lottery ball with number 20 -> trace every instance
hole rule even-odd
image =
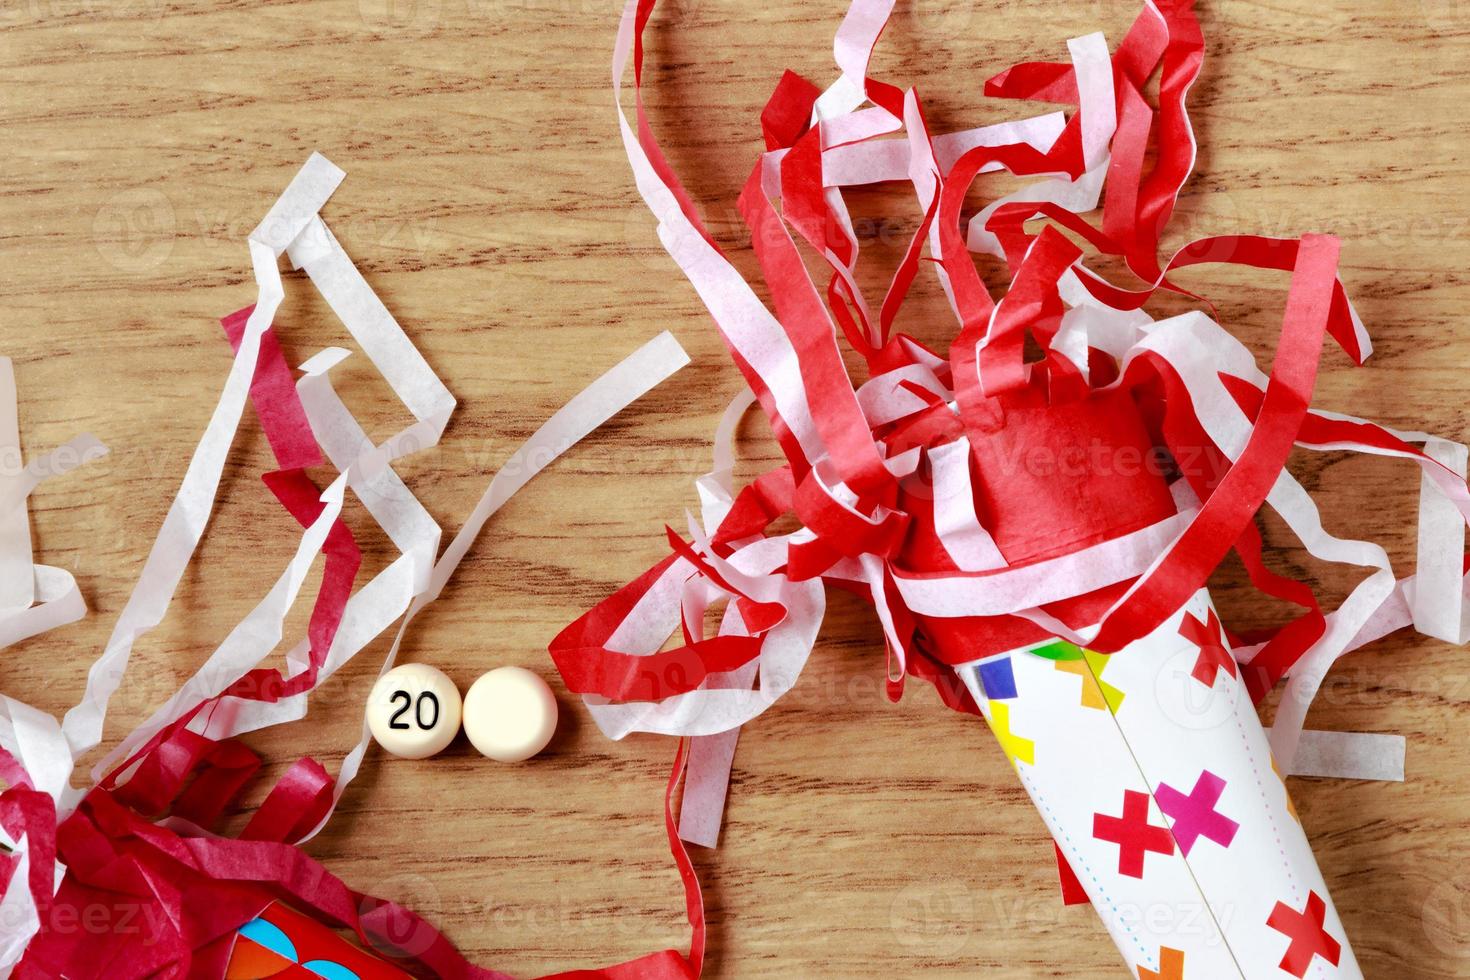
[[[411,663],[398,666],[380,678],[370,694],[367,710],[368,726],[375,740],[389,753],[405,759],[422,759],[435,755],[449,745],[460,728],[463,710],[461,696],[453,681],[441,671],[427,664]]]

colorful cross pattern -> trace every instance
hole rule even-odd
[[[1005,700],[1017,698],[1018,694],[1011,657],[1008,653],[980,662],[977,670],[986,698],[992,700]]]
[[[1216,807],[1226,787],[1226,780],[1205,769],[1198,778],[1193,790],[1187,795],[1162,782],[1154,794],[1160,810],[1172,820],[1172,831],[1182,854],[1187,857],[1195,843],[1203,836],[1224,847],[1229,847],[1239,829],[1239,824],[1217,811]]]
[[[1174,852],[1175,839],[1167,828],[1155,826],[1149,823],[1149,795],[1128,789],[1124,794],[1123,812],[1119,818],[1095,812],[1093,835],[1096,839],[1118,844],[1120,848],[1118,873],[1130,877],[1142,879],[1147,851],[1171,856]]]
[[[1014,766],[1023,761],[1030,765],[1035,765],[1034,741],[1018,736],[1010,730],[1009,711],[1009,703],[1002,701],[993,701],[989,703],[990,710],[988,722],[1003,751]]]
[[[1184,980],[1185,952],[1163,946],[1160,951],[1160,971],[1155,971],[1139,966],[1139,980]]]
[[[1071,643],[1060,640],[1056,640],[1032,649],[1031,654],[1051,661],[1068,661],[1080,659],[1081,655],[1080,649]]]
[[[1290,944],[1280,964],[1282,970],[1298,978],[1305,977],[1315,958],[1319,956],[1334,967],[1339,964],[1342,945],[1325,930],[1326,902],[1314,890],[1309,895],[1304,911],[1299,912],[1279,900],[1267,921],[1268,925],[1288,937]]]
[[[1111,656],[1084,649],[1082,653],[1085,661],[1091,668],[1095,679],[1110,711],[1115,714],[1120,709],[1126,694],[1120,689],[1108,683],[1104,678],[1105,667],[1111,662]]]
[[[1057,641],[1033,650],[1033,654],[1052,661],[1056,670],[1073,674],[1081,678],[1081,705],[1096,710],[1108,710],[1116,714],[1125,697],[1124,692],[1103,680],[1103,671],[1109,660],[1108,655],[1082,649],[1064,641]]]
[[[1207,687],[1213,688],[1220,670],[1224,670],[1233,678],[1237,676],[1237,667],[1234,658],[1224,643],[1220,621],[1212,608],[1208,613],[1207,621],[1202,622],[1192,614],[1186,613],[1180,627],[1180,635],[1199,647],[1199,656],[1191,675]]]

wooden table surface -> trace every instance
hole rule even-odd
[[[691,506],[717,414],[741,386],[701,305],[659,246],[629,174],[610,108],[607,71],[617,0],[2,0],[0,352],[16,359],[24,445],[37,453],[85,429],[114,447],[110,458],[41,488],[32,504],[39,559],[74,571],[94,611],[86,621],[5,652],[2,689],[55,713],[72,704],[125,599],[216,397],[230,357],[214,319],[254,299],[244,236],[314,148],[349,172],[324,216],[461,403],[442,445],[401,465],[405,480],[449,531],[456,529],[495,467],[537,423],[614,361],[660,330],[673,329],[695,363],[555,466],[494,520],[448,591],[411,629],[405,656],[440,666],[464,686],[489,667],[520,663],[553,677],[545,643],[564,623],[665,553],[661,529]],[[985,731],[916,684],[900,705],[885,702],[878,631],[861,604],[839,595],[800,686],[742,736],[722,847],[697,854],[711,921],[710,977],[1120,976],[1113,948],[1091,910],[1059,905],[1047,833]],[[1203,149],[1169,242],[1220,232],[1336,231],[1345,238],[1345,280],[1379,348],[1362,370],[1328,353],[1318,404],[1465,438],[1470,173],[1470,4],[1451,0],[1220,0],[1201,4],[1210,57],[1191,102]],[[332,825],[309,849],[353,885],[416,906],[480,963],[522,975],[600,964],[688,941],[659,815],[672,743],[647,736],[609,743],[555,681],[566,720],[548,755],[522,768],[490,764],[461,741],[431,763],[372,757]],[[1314,708],[1312,727],[1404,733],[1411,775],[1403,785],[1293,779],[1296,803],[1368,977],[1470,976],[1470,653],[1401,634],[1345,660]],[[783,67],[827,83],[838,0],[678,0],[660,14],[651,50],[652,113],[672,158],[744,269],[751,266],[732,203],[759,146],[758,110]],[[261,433],[247,422],[226,473],[218,515],[164,625],[141,644],[108,723],[111,744],[182,681],[273,581],[298,535],[255,477],[269,465]],[[919,86],[937,132],[999,120],[1019,110],[981,97],[981,79],[1015,60],[1064,57],[1064,39],[1101,28],[1115,44],[1138,9],[1133,0],[902,2],[875,61],[883,78]],[[1411,570],[1418,475],[1412,466],[1329,455],[1293,459],[1335,532],[1379,539]],[[275,772],[308,751],[333,768],[355,740],[362,701],[386,646],[379,641],[325,687],[307,721],[253,739]],[[1184,279],[1219,298],[1225,321],[1264,354],[1277,326],[1285,277],[1202,271]],[[855,194],[872,283],[896,260],[917,217],[906,193]],[[291,274],[278,324],[292,364],[348,337],[304,278]],[[364,358],[342,368],[347,401],[379,438],[406,418]],[[1233,560],[1217,577],[1217,598],[1236,626],[1280,623],[1287,611],[1252,599]],[[1313,577],[1336,599],[1355,579],[1309,561],[1266,519],[1273,566]],[[901,328],[937,341],[952,329],[936,288],[922,284]],[[743,429],[743,473],[774,457],[762,423]],[[371,573],[393,556],[357,512]]]

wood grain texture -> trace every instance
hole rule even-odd
[[[5,653],[2,689],[56,713],[72,704],[124,601],[219,390],[229,355],[214,319],[253,299],[244,236],[313,148],[350,173],[325,215],[349,252],[462,403],[442,446],[402,464],[405,480],[451,532],[515,442],[608,365],[662,328],[676,331],[695,363],[546,473],[494,521],[446,594],[410,632],[405,655],[444,667],[463,687],[492,665],[523,664],[550,676],[546,640],[567,621],[662,554],[661,526],[690,507],[716,416],[740,385],[696,296],[661,250],[627,170],[610,106],[606,71],[618,0],[0,0],[3,144],[0,154],[0,352],[16,358],[25,446],[34,453],[87,429],[115,448],[109,459],[42,488],[33,501],[39,559],[74,570],[95,612],[86,621]],[[916,687],[900,705],[885,702],[877,630],[859,604],[839,595],[801,685],[742,737],[723,847],[698,855],[711,917],[711,977],[1120,976],[1116,955],[1091,910],[1059,906],[1046,831],[984,730]],[[1470,279],[1468,4],[1459,0],[1205,0],[1209,60],[1192,99],[1203,150],[1169,241],[1215,232],[1338,231],[1345,239],[1345,279],[1379,348],[1365,369],[1329,353],[1318,403],[1464,439]],[[352,884],[422,910],[478,961],[519,975],[603,963],[688,941],[658,813],[671,744],[647,737],[607,743],[563,692],[565,726],[547,756],[524,768],[489,764],[461,740],[432,764],[375,758],[311,851]],[[1405,733],[1411,777],[1401,786],[1294,779],[1296,803],[1369,978],[1470,976],[1470,671],[1464,650],[1398,635],[1342,663],[1312,712],[1312,727]],[[651,112],[672,159],[745,269],[732,200],[760,146],[756,114],[783,67],[827,81],[838,0],[677,0],[662,12],[650,52]],[[1133,0],[904,1],[875,60],[882,77],[920,87],[936,131],[1000,120],[1016,108],[982,99],[980,80],[1017,59],[1061,57],[1065,38],[1101,28],[1116,43],[1138,8]],[[166,624],[142,643],[108,725],[114,741],[187,676],[275,578],[297,535],[256,478],[269,462],[263,438],[247,424],[225,477],[221,508]],[[1397,560],[1411,562],[1417,475],[1411,466],[1327,454],[1293,460],[1334,530],[1383,540]],[[307,722],[253,740],[278,771],[305,751],[334,767],[353,741],[381,642],[326,686]],[[1273,341],[1285,280],[1202,269],[1183,278],[1220,299],[1224,320],[1263,353]],[[872,281],[896,260],[917,217],[904,193],[855,194]],[[292,363],[347,337],[308,284],[293,274],[278,323]],[[405,421],[369,364],[353,357],[339,386],[371,432],[383,437]],[[1233,563],[1217,576],[1217,598],[1235,624],[1263,626],[1286,615],[1253,599]],[[1354,579],[1309,563],[1270,520],[1271,561],[1340,595]],[[922,285],[901,327],[934,340],[952,326],[933,284]],[[746,424],[746,473],[773,455],[761,425]],[[363,530],[370,574],[392,557],[386,543]]]

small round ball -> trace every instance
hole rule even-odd
[[[441,671],[427,664],[411,663],[395,667],[379,679],[369,696],[367,718],[371,733],[382,748],[394,756],[409,759],[423,759],[437,754],[452,742],[460,727],[463,707],[461,697],[453,681]]]
[[[534,756],[547,746],[555,730],[558,718],[557,702],[549,687],[538,675],[521,667],[509,666],[489,671],[474,682],[465,696],[463,725],[468,738],[481,754],[501,762],[519,762]]]

